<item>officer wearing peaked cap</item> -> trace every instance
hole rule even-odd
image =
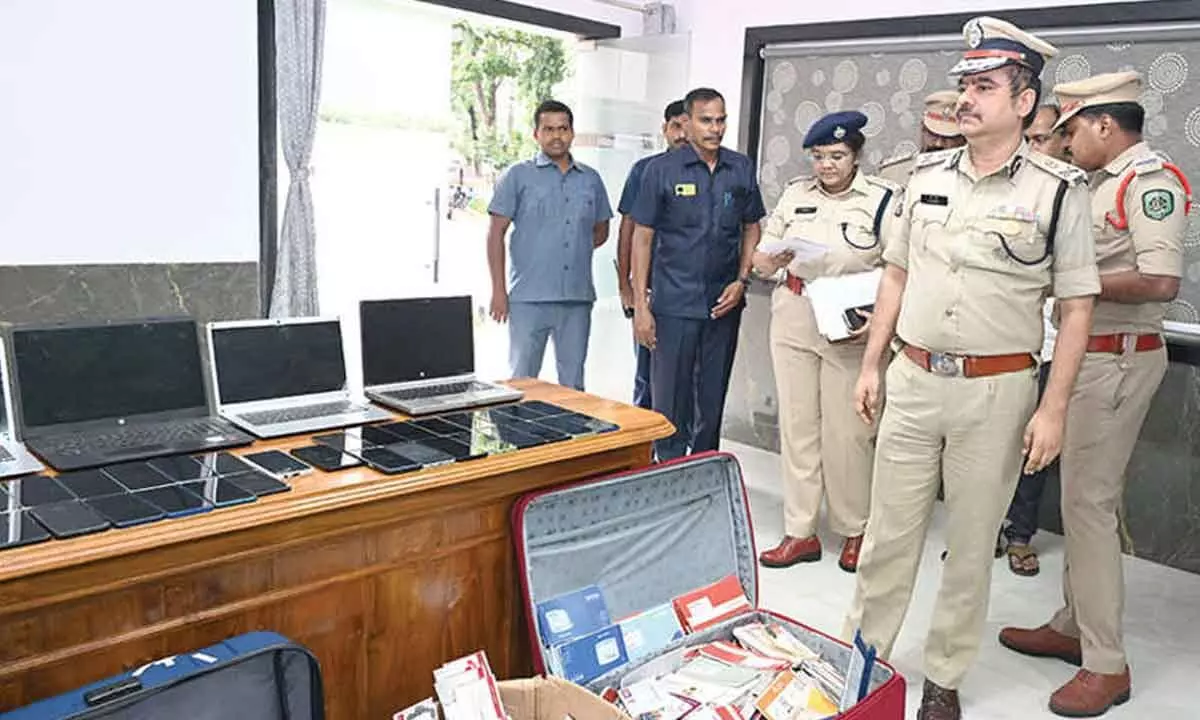
[[[958,92],[954,90],[945,90],[932,93],[925,98],[922,119],[921,144],[921,153],[959,147],[965,142],[958,128],[955,114]],[[914,152],[897,156],[884,161],[879,167],[879,176],[902,186],[906,184],[915,166],[918,153]]]
[[[987,611],[995,541],[1022,467],[1028,473],[1047,465],[1059,452],[1070,390],[1087,342],[1093,302],[1099,288],[1084,173],[1029,149],[1022,135],[1039,103],[1041,70],[1054,47],[1001,19],[980,17],[963,27],[968,50],[953,70],[959,82],[958,122],[966,147],[922,155],[905,192],[905,216],[884,254],[885,267],[854,399],[859,412],[868,423],[879,412],[882,362],[890,342],[899,351],[887,368],[886,399],[877,436],[871,509],[858,568],[856,595],[843,632],[848,639],[857,630],[886,657],[890,653],[910,601],[939,479],[945,484],[947,550],[925,652],[925,681],[918,720],[957,720],[962,716],[957,690],[978,653]],[[1042,346],[1044,298],[1056,296],[1061,317],[1051,377],[1040,405],[1037,399],[1037,354]]]
[[[820,333],[805,283],[815,279],[872,271],[882,264],[881,254],[898,221],[895,211],[901,202],[899,186],[865,174],[859,167],[867,117],[859,112],[837,112],[819,119],[809,130],[802,145],[809,150],[815,176],[794,179],[784,191],[762,232],[768,242],[797,237],[823,247],[823,254],[799,257],[787,252],[771,255],[759,250],[754,257],[756,270],[763,275],[784,274],[771,300],[770,346],[778,392],[781,457],[783,464],[785,536],[779,544],[759,555],[761,564],[772,568],[819,560],[823,552],[816,531],[822,500],[827,504],[829,526],[844,539],[838,565],[847,572],[855,572],[869,508],[875,427],[858,422],[851,402],[864,348],[866,312],[856,316],[851,338],[831,341]]]
[[[1066,142],[1075,163],[1090,173],[1091,206],[1101,286],[1086,353],[1071,397],[1061,464],[1063,521],[1067,543],[1063,586],[1065,604],[1048,624],[1035,629],[1004,628],[999,637],[1003,645],[1025,654],[1060,658],[1083,669],[1050,697],[1051,711],[1073,717],[1097,716],[1130,698],[1130,676],[1122,642],[1121,619],[1124,596],[1117,514],[1125,488],[1125,470],[1148,409],[1168,365],[1161,332],[1165,306],[1178,292],[1189,201],[1187,181],[1180,170],[1160,159],[1142,139],[1141,78],[1135,71],[1099,75],[1053,88],[1063,108],[1058,125],[1066,127]]]

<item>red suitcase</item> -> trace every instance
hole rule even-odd
[[[733,627],[769,618],[782,624],[813,649],[840,667],[847,666],[850,647],[841,641],[787,617],[758,608],[757,563],[747,495],[737,459],[727,453],[707,453],[630,472],[532,493],[521,498],[514,506],[512,520],[527,621],[535,668],[540,674],[546,672],[548,647],[542,647],[535,609],[538,603],[592,584],[601,586],[613,620],[666,603],[682,594],[710,584],[732,574],[737,576],[753,608],[712,628],[682,638],[658,655],[662,658],[678,648],[731,637]],[[904,720],[905,679],[889,665],[879,660],[873,668],[868,696],[838,717],[848,720]],[[624,666],[586,684],[593,692],[619,685],[622,678],[656,661],[652,658]]]

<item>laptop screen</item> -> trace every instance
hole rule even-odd
[[[24,427],[33,428],[62,424],[184,410],[207,409],[197,328],[194,320],[146,321],[89,326],[14,329],[12,338],[16,386]]]
[[[225,327],[213,327],[212,332],[212,349],[215,362],[217,393],[222,405],[343,390],[346,378],[340,323],[336,320],[324,321]]]
[[[369,386],[448,377],[472,373],[474,366],[473,331],[470,296],[373,301],[360,302],[360,315],[364,385]]]

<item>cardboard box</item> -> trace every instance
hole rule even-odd
[[[629,716],[617,707],[576,684],[556,678],[539,678],[503,681],[497,683],[502,703],[513,720],[632,720]]]

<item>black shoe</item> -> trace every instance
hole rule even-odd
[[[922,700],[917,716],[917,720],[961,720],[961,709],[957,691],[940,687],[926,679],[924,686]]]

